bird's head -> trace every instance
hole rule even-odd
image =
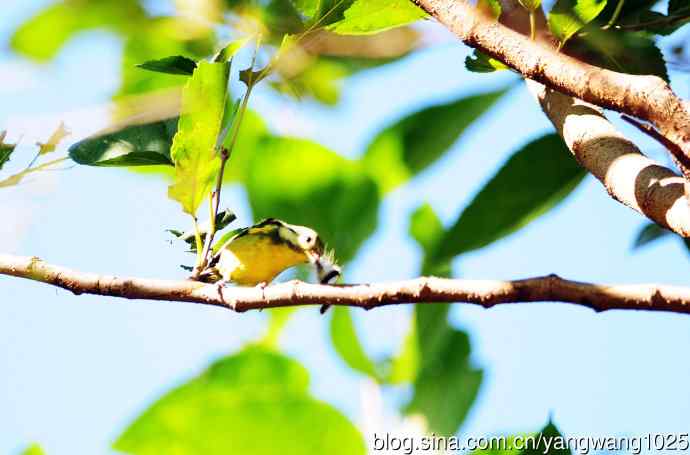
[[[315,266],[320,282],[324,284],[333,282],[341,274],[341,268],[335,263],[333,252],[326,252],[324,243],[315,230],[304,226],[286,224],[280,234],[293,248],[304,253],[309,263]]]

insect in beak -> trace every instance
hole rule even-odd
[[[306,251],[306,254],[311,264],[318,264],[321,258],[319,254],[313,251]]]

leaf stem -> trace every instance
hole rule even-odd
[[[610,19],[607,24],[602,28],[605,30],[611,28],[617,21],[622,11],[623,5],[624,7],[625,0],[619,0],[617,5]]]
[[[232,120],[233,124],[232,134],[228,146],[220,148],[220,167],[214,191],[210,194],[210,228],[202,247],[200,234],[195,219],[195,231],[198,236],[197,240],[197,251],[202,251],[198,257],[198,261],[192,275],[193,280],[198,278],[208,264],[213,242],[216,232],[216,219],[219,211],[223,179],[226,165],[236,144],[243,119],[255,82],[261,78],[253,79],[253,69],[255,65],[260,43],[260,36],[257,41],[250,68],[250,78],[247,84],[247,89],[243,97],[239,111],[236,118]]]
[[[530,38],[533,42],[534,41],[536,36],[536,16],[534,11],[530,10],[529,14],[530,30]]]

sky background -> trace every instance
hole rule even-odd
[[[94,296],[78,296],[41,284],[0,276],[0,454],[12,454],[31,441],[42,443],[48,454],[109,454],[109,444],[142,409],[167,390],[202,371],[209,362],[263,335],[267,315],[256,311],[239,315],[221,309],[187,304],[119,300]],[[690,318],[680,315],[617,311],[598,314],[584,308],[560,304],[526,304],[485,309],[455,304],[451,314],[453,324],[471,334],[473,364],[487,370],[480,395],[459,434],[477,436],[532,431],[542,427],[550,415],[566,435],[641,435],[651,432],[687,432],[690,428],[689,362]],[[188,223],[176,204],[166,198],[166,181],[122,170],[67,166],[63,169],[35,175],[18,186],[0,190],[0,252],[36,256],[71,268],[113,274],[155,277],[182,277],[183,253],[170,245],[163,229]],[[669,238],[635,253],[630,249],[643,218],[612,200],[594,177],[589,177],[563,204],[516,234],[455,261],[455,275],[468,278],[511,279],[551,273],[583,281],[690,285],[690,262],[681,242]],[[481,75],[467,72],[462,64],[469,49],[433,26],[439,44],[394,64],[355,76],[345,82],[340,105],[330,109],[308,102],[296,103],[261,89],[251,103],[275,132],[311,138],[348,157],[357,157],[377,131],[397,117],[429,103],[501,87],[515,80],[511,74]],[[523,86],[518,84],[484,117],[473,125],[452,150],[409,184],[387,196],[381,207],[379,227],[347,269],[348,280],[365,282],[410,278],[419,270],[420,252],[406,234],[410,212],[427,201],[449,225],[506,158],[523,144],[553,129]],[[119,84],[121,42],[113,33],[89,32],[72,39],[53,62],[40,66],[12,54],[6,43],[14,27],[50,2],[41,0],[5,1],[0,26],[0,131],[7,128],[10,140],[22,139],[9,172],[30,161],[34,142],[46,139],[62,120],[73,132],[73,141],[107,125],[106,103]],[[284,331],[280,346],[310,369],[312,393],[339,408],[359,425],[365,421],[361,399],[372,402],[372,385],[343,365],[334,353],[328,338],[328,321],[314,308],[300,310]],[[356,313],[358,327],[370,352],[382,356],[395,350],[407,330],[411,308],[400,306]],[[406,398],[405,390],[386,390],[383,395],[384,428],[400,428],[394,414],[395,404]],[[242,189],[233,187],[223,194],[227,205],[234,208],[243,224],[252,218]],[[659,146],[616,121],[650,155],[666,161]],[[689,95],[688,74],[673,74],[673,85],[682,96]]]

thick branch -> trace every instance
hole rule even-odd
[[[397,282],[334,286],[312,284],[296,281],[273,285],[268,287],[235,287],[222,289],[222,297],[219,287],[188,280],[182,281],[136,278],[119,278],[75,271],[45,263],[38,258],[0,255],[0,274],[29,279],[57,286],[79,294],[83,293],[124,298],[191,302],[219,306],[242,311],[253,309],[306,305],[339,305],[359,307],[368,309],[389,304],[450,302],[474,303],[487,308],[498,304],[536,302],[561,302],[577,304],[601,311],[616,309],[663,311],[690,314],[690,288],[654,285],[601,285],[564,280],[555,275],[514,281],[441,279],[431,277]]]
[[[644,76],[619,73],[589,65],[560,53],[544,43],[532,41],[527,37],[485,16],[466,0],[413,0],[421,7],[437,19],[468,45],[479,49],[515,69],[524,76],[565,94],[570,95],[601,107],[608,108],[640,118],[653,124],[665,137],[678,146],[684,154],[676,158],[690,171],[690,115],[682,102],[661,78],[654,76]]]
[[[530,90],[538,100],[545,113],[564,140],[567,146],[581,165],[598,178],[613,198],[684,237],[690,237],[690,212],[684,190],[684,179],[665,167],[641,154],[636,145],[623,136],[605,117],[600,108],[547,88],[541,84],[531,81],[526,81]]]

